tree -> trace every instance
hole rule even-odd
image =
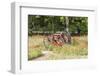
[[[50,16],[36,15],[28,15],[28,35],[32,35],[36,33],[42,33],[40,34],[47,33],[55,33],[60,31],[61,32],[66,31],[68,35],[69,34],[71,33],[71,35],[75,35],[78,31],[79,28],[80,30],[80,34],[82,35],[87,34],[88,30],[87,28],[88,22],[88,18],[86,17],[79,17],[65,16]]]

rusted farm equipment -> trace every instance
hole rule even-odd
[[[70,34],[62,33],[54,33],[56,34],[52,34],[44,37],[43,42],[45,47],[48,47],[50,45],[59,46],[63,46],[65,44],[71,44],[71,38]]]

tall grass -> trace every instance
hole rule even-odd
[[[52,59],[67,59],[82,58],[87,58],[88,52],[88,45],[87,36],[82,36],[78,37],[80,36],[74,36],[76,37],[72,37],[72,43],[70,44],[65,44],[62,46],[57,46],[51,45],[53,44],[48,45],[48,50],[52,52],[52,54],[49,54],[48,58],[45,60]],[[29,46],[28,55],[29,59],[35,58],[41,56],[42,55],[42,51],[45,51],[46,50],[43,43],[43,38],[45,37],[41,36],[32,36],[34,37],[29,37]]]
[[[43,42],[43,36],[41,39],[41,36],[37,36],[39,35],[35,36],[29,37],[28,42],[28,60],[30,60],[34,59],[43,55],[42,52],[43,49],[44,51],[44,46],[42,40]]]

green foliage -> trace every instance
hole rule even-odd
[[[66,29],[67,28],[68,28],[70,33],[73,34],[75,34],[79,31],[76,29],[80,29],[80,34],[82,35],[87,34],[88,30],[87,28],[88,22],[88,18],[86,17],[76,17],[68,16],[66,20],[66,16],[49,16],[35,15],[28,15],[28,35],[30,36],[35,33],[55,33],[59,31],[65,31]]]
[[[86,17],[69,17],[69,29],[72,34],[74,34],[78,32],[77,28],[78,29],[80,29],[80,34],[82,35],[86,35],[88,31],[87,27],[88,29],[88,18]]]

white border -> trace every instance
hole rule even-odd
[[[12,62],[11,60],[12,64],[12,69],[10,70],[14,73],[31,72],[42,72],[58,70],[62,70],[66,69],[64,70],[79,68],[88,68],[88,69],[92,67],[94,67],[95,63],[95,57],[93,57],[95,53],[95,47],[92,46],[96,46],[94,44],[94,40],[96,36],[96,30],[94,24],[95,26],[95,20],[96,10],[93,8],[74,7],[68,6],[67,8],[49,7],[40,6],[38,7],[33,5],[35,4],[21,3],[12,3]],[[40,61],[36,61],[28,62],[27,59],[27,41],[26,41],[28,37],[27,36],[27,15],[29,14],[33,14],[50,15],[59,15],[70,16],[68,15],[73,16],[88,16],[89,20],[88,23],[89,21],[88,31],[89,29],[88,33],[89,35],[88,34],[89,47],[88,45],[89,54],[88,59],[83,59],[67,60],[59,60],[55,61],[55,60]]]

